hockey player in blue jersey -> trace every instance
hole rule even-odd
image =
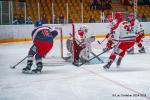
[[[35,28],[32,32],[32,36],[33,44],[30,49],[28,53],[27,64],[28,65],[24,68],[22,70],[23,73],[37,73],[41,72],[42,68],[43,68],[42,59],[52,48],[53,46],[53,40],[58,34],[58,32],[53,28],[45,26],[42,26],[42,22],[39,20],[37,21],[36,21],[34,25],[35,27]],[[35,58],[37,67],[36,68],[36,69],[31,70],[31,66],[33,65],[33,60],[35,56]]]

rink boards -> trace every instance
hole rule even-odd
[[[13,42],[27,41],[31,41],[31,33],[34,27],[33,25],[0,25],[0,43]],[[98,38],[102,38],[104,37],[107,32],[108,34],[109,29],[108,27],[108,23],[83,23],[86,24],[88,27],[88,32],[94,35]],[[45,24],[45,26],[51,26],[58,27],[62,27],[63,38],[66,39],[69,33],[72,33],[72,25],[70,24]],[[144,28],[145,34],[146,36],[150,36],[150,30],[149,25],[150,27],[150,22],[142,22],[142,24]],[[79,29],[82,24],[75,24],[75,30]],[[60,39],[60,36],[59,36],[55,39]]]

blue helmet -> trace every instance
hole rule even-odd
[[[36,27],[42,26],[42,21],[41,20],[37,20],[34,24],[35,28]]]

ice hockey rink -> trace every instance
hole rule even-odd
[[[135,46],[135,50],[136,54],[132,55],[126,55],[124,58],[120,67],[116,68],[115,62],[111,67],[109,71],[104,71],[102,67],[105,63],[102,64],[95,60],[95,61],[88,65],[87,64],[80,67],[76,67],[69,63],[64,61],[58,57],[53,57],[58,54],[58,50],[54,48],[50,54],[43,60],[44,64],[43,72],[40,74],[22,74],[21,69],[26,66],[26,60],[20,64],[14,69],[10,69],[10,66],[15,64],[26,56],[30,47],[32,44],[32,42],[8,43],[0,44],[0,100],[150,100],[150,38],[147,36],[143,43],[146,49],[146,54],[139,54]],[[95,43],[94,52],[97,54],[101,52],[101,46]],[[101,58],[108,58],[110,53],[107,53],[103,55],[102,54]],[[54,45],[59,44],[57,40]],[[101,41],[104,39],[98,39]]]

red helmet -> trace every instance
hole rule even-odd
[[[114,21],[113,20],[112,15],[109,15],[105,18],[110,22]]]
[[[134,19],[134,13],[132,12],[128,14],[128,18],[130,21]]]
[[[128,19],[130,17],[134,17],[134,13],[132,12],[128,14]]]
[[[117,19],[122,19],[123,17],[122,13],[120,12],[116,12],[114,16],[116,20]]]

